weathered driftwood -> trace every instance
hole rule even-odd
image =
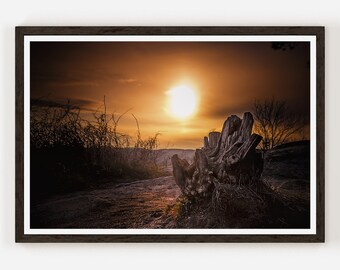
[[[196,150],[193,164],[189,164],[185,159],[180,159],[176,154],[171,158],[173,167],[173,174],[175,179],[183,194],[187,196],[207,195],[218,185],[223,183],[231,185],[246,186],[256,186],[263,169],[263,162],[262,155],[256,151],[256,147],[260,142],[262,137],[256,134],[252,134],[252,129],[254,121],[251,113],[246,112],[242,119],[234,115],[230,116],[224,123],[221,133],[217,132],[213,132],[209,133],[209,137],[204,137],[204,148]]]
[[[209,135],[209,146],[212,148],[216,147],[220,136],[220,132],[210,132]]]

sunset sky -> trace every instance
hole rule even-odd
[[[74,104],[82,108],[84,117],[88,117],[101,106],[105,94],[108,112],[120,114],[129,109],[129,113],[124,116],[118,128],[122,132],[126,132],[132,135],[136,135],[136,125],[131,113],[138,117],[141,133],[144,138],[160,132],[160,147],[177,148],[198,148],[202,146],[203,138],[209,131],[220,130],[225,119],[232,114],[242,115],[246,111],[251,111],[255,99],[273,98],[285,99],[295,112],[309,116],[309,72],[309,43],[303,42],[295,43],[293,49],[274,49],[271,42],[100,42],[31,42],[31,99],[40,99],[63,103],[68,99]],[[171,109],[171,89],[184,85],[192,90],[196,98],[195,109],[192,114],[184,118],[177,117]]]

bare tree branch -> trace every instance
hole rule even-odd
[[[262,147],[264,150],[271,149],[292,139],[293,135],[298,135],[304,126],[302,119],[299,115],[293,114],[289,109],[287,105],[286,101],[280,101],[273,98],[271,99],[266,99],[263,101],[255,100],[253,108],[254,116],[256,121],[255,126],[256,131],[263,137],[263,143]]]

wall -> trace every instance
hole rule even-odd
[[[37,0],[23,1],[16,0],[8,1],[2,0],[0,8],[0,124],[0,262],[1,267],[8,265],[5,269],[23,268],[30,269],[51,269],[69,268],[88,269],[108,267],[112,269],[194,269],[211,269],[218,268],[285,269],[290,268],[319,269],[326,265],[334,269],[339,269],[340,235],[340,221],[339,214],[340,198],[338,194],[340,189],[340,172],[338,166],[339,141],[337,132],[340,132],[338,117],[339,113],[340,83],[340,19],[337,1],[294,0],[278,1],[263,0],[223,1],[174,0],[168,1],[151,0],[147,1],[130,0],[120,1],[72,1],[68,0],[50,1]],[[18,244],[14,243],[14,125],[14,27],[18,25],[29,25],[33,26],[46,25],[56,26],[77,25],[121,26],[126,25],[172,26],[177,25],[197,26],[206,25],[240,26],[269,25],[281,26],[288,25],[326,25],[326,244],[320,244]]]

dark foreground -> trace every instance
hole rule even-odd
[[[210,227],[215,227],[209,220],[210,216],[196,208],[191,212],[183,212],[183,209],[191,209],[182,205],[188,204],[180,197],[181,193],[172,176],[163,177],[120,184],[108,184],[96,189],[55,196],[31,207],[31,228],[184,228]],[[268,216],[268,225],[262,223],[261,227],[292,228],[309,228],[309,206],[310,197],[309,186],[309,144],[305,142],[286,146],[266,153],[264,169],[261,179],[284,200],[284,204],[277,208],[273,208],[273,216]],[[229,224],[238,224],[230,227],[245,227],[238,221]]]
[[[32,212],[32,225],[36,228],[160,228],[175,227],[174,219],[169,210],[176,200],[180,193],[179,189],[171,176],[122,184],[116,185],[112,184],[102,188],[90,191],[86,191],[70,194],[66,196],[57,196],[44,203],[37,205]]]

